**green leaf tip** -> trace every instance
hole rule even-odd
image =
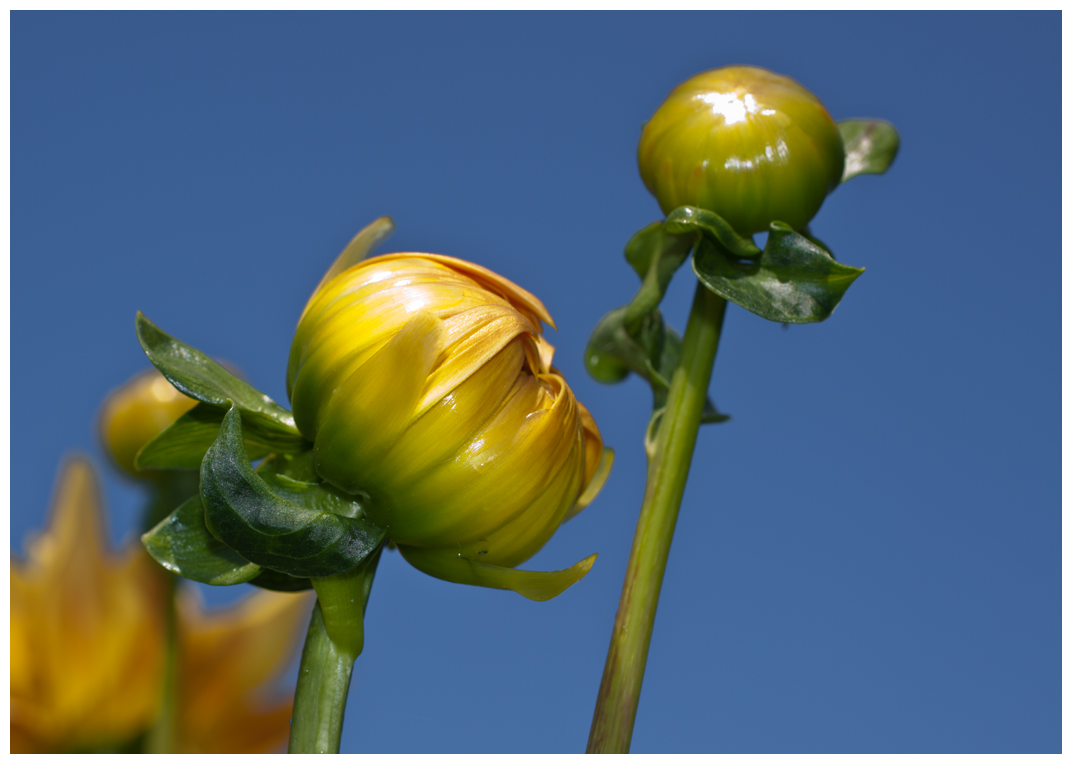
[[[723,298],[771,321],[799,324],[821,322],[830,316],[851,284],[865,270],[840,263],[815,241],[796,232],[783,222],[773,222],[770,227],[768,241],[763,251],[755,261],[742,261],[733,257],[710,239],[704,239],[694,252],[693,261],[694,272],[706,287]]]
[[[900,137],[895,127],[887,121],[878,119],[851,119],[838,122],[845,153],[845,161],[842,182],[863,174],[882,174],[888,169],[895,159],[900,146]]]

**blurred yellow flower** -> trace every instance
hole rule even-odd
[[[153,367],[138,374],[122,386],[109,394],[101,409],[99,420],[101,437],[107,451],[117,465],[130,475],[140,475],[133,464],[138,451],[183,414],[195,406],[198,402],[181,393]]]
[[[168,575],[153,562],[136,540],[119,551],[108,551],[97,482],[91,464],[77,457],[62,467],[47,529],[28,543],[24,560],[11,559],[11,752],[137,751],[161,710],[164,688]],[[311,595],[259,592],[238,605],[216,612],[204,613],[193,591],[180,591],[178,614],[178,696],[175,746],[182,752],[260,752],[280,749],[287,739],[291,702],[260,688],[286,668],[312,604]]]
[[[444,569],[460,560],[513,568],[537,553],[561,524],[594,497],[610,466],[597,425],[551,363],[554,348],[541,337],[541,322],[554,323],[540,299],[482,266],[447,256],[399,252],[363,261],[327,279],[312,296],[299,322],[290,355],[287,384],[297,426],[314,444],[315,465],[320,477],[345,491],[367,497],[366,516],[383,527],[409,562],[433,575],[460,581]],[[575,566],[572,582],[589,570],[591,558]]]

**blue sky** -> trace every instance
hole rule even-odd
[[[701,430],[660,603],[632,749],[639,752],[1055,752],[1061,749],[1060,281],[1061,265],[1061,26],[1059,14],[795,14],[676,14],[12,14],[11,29],[11,529],[13,549],[41,525],[62,456],[87,451],[105,473],[115,541],[134,532],[140,491],[107,470],[96,440],[95,413],[104,395],[147,365],[133,334],[136,309],[182,340],[240,367],[252,383],[283,403],[286,355],[299,312],[325,269],[357,230],[381,214],[393,215],[399,230],[383,249],[441,252],[488,265],[541,297],[557,321],[557,363],[619,456],[601,499],[565,526],[527,568],[562,568],[595,551],[601,556],[586,580],[548,604],[433,580],[387,553],[377,576],[347,715],[344,752],[583,751],[643,487],[648,387],[637,379],[606,387],[587,378],[581,358],[587,336],[601,315],[630,299],[638,284],[621,251],[632,233],[661,214],[639,179],[634,156],[641,126],[676,83],[702,70],[745,62],[792,76],[820,97],[835,118],[884,117],[900,128],[902,151],[887,176],[857,178],[829,196],[812,227],[843,262],[868,268],[827,323],[784,328],[730,306],[710,393],[731,422]],[[663,305],[672,323],[683,329],[694,277],[683,268]],[[221,603],[242,590],[211,593]]]

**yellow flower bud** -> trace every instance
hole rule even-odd
[[[543,304],[533,295],[485,268],[448,256],[399,252],[366,260],[333,277],[313,295],[300,320],[291,349],[287,383],[296,423],[303,435],[314,442],[315,467],[322,478],[345,491],[368,497],[367,513],[419,568],[428,569],[437,554],[511,568],[535,554],[567,517],[580,509],[579,494],[589,499],[607,471],[599,468],[604,446],[596,424],[551,363],[553,348],[541,336],[541,321],[553,324]]]
[[[843,173],[844,151],[839,130],[820,100],[792,79],[757,67],[731,66],[698,74],[677,86],[644,127],[638,149],[639,168],[645,185],[656,197],[665,215],[683,204],[703,208],[722,216],[739,234],[746,235],[765,230],[772,221],[779,220],[798,230],[804,227],[818,211],[825,197],[839,184]]]
[[[133,475],[139,475],[134,465],[135,456],[146,444],[198,403],[179,392],[154,367],[137,375],[121,387],[109,394],[104,403],[99,417],[101,437],[108,453],[120,468]]]

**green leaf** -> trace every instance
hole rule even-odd
[[[187,500],[151,530],[142,536],[142,542],[151,556],[167,569],[181,576],[210,585],[231,585],[250,581],[262,573],[262,569],[213,536],[206,527],[204,510],[200,497],[194,496]]]
[[[643,319],[658,307],[674,274],[688,256],[696,238],[692,233],[686,236],[669,234],[661,222],[656,222],[636,233],[627,244],[625,252],[626,259],[642,279],[642,286],[629,305],[624,319],[628,332],[637,333]]]
[[[198,350],[179,341],[161,330],[139,311],[136,320],[136,331],[143,349],[154,366],[182,393],[201,402],[225,409],[235,405],[246,417],[247,427],[264,437],[274,439],[280,450],[300,451],[310,447],[296,428],[291,413]]]
[[[653,409],[663,407],[669,392],[670,381],[678,362],[681,346],[681,338],[675,330],[664,322],[660,311],[656,309],[644,317],[635,335],[628,332],[625,323],[629,305],[614,310],[601,319],[590,338],[586,353],[587,368],[594,378],[602,382],[616,382],[624,378],[629,371],[635,372],[650,384],[653,394]],[[701,422],[720,422],[728,420],[728,416],[719,412],[711,401],[707,399]],[[620,377],[609,379],[599,375],[605,370],[615,368],[627,370]]]
[[[751,243],[738,237],[720,217],[697,208],[681,207],[672,212],[675,223],[655,222],[637,232],[626,245],[625,258],[642,279],[642,284],[631,303],[604,316],[593,331],[586,350],[586,366],[591,376],[600,382],[613,383],[622,381],[632,370],[650,383],[653,393],[653,406],[658,409],[664,405],[680,354],[681,336],[664,321],[658,307],[674,274],[686,259],[702,233],[724,227],[730,231],[731,242],[740,249]],[[729,416],[719,413],[709,398],[705,404],[701,422],[720,422],[728,420]]]
[[[893,125],[883,120],[875,119],[852,119],[841,121],[838,125],[842,138],[845,154],[845,162],[842,183],[861,174],[882,174],[890,167],[898,151],[900,143],[899,134]]]
[[[740,236],[723,218],[711,211],[695,207],[683,206],[671,211],[664,223],[665,229],[672,234],[701,234],[720,243],[727,252],[739,258],[755,258],[761,253],[751,238]]]
[[[379,546],[385,535],[385,530],[363,519],[338,515],[324,507],[339,508],[338,504],[325,502],[315,486],[291,479],[286,487],[288,500],[280,496],[281,484],[271,477],[271,486],[252,469],[243,443],[242,418],[235,405],[226,413],[217,439],[207,452],[201,468],[201,495],[206,511],[206,523],[211,533],[250,560],[262,566],[297,577],[324,577],[352,569]],[[360,504],[350,504],[349,511],[360,514]]]
[[[216,439],[225,413],[222,409],[208,404],[200,403],[183,415],[140,450],[135,459],[137,469],[199,469],[205,453]],[[251,459],[261,459],[273,449],[275,445],[265,443],[252,433],[244,430],[244,437],[247,451]]]
[[[822,321],[829,317],[850,285],[864,270],[839,263],[813,241],[795,232],[783,222],[773,222],[770,227],[767,246],[755,262],[738,261],[714,242],[706,238],[694,252],[693,267],[699,279],[713,292],[766,319],[788,323],[809,323]]]
[[[269,590],[283,592],[292,592],[308,590],[314,588],[309,578],[299,578],[269,569],[262,569],[261,573],[249,582],[251,584]]]

